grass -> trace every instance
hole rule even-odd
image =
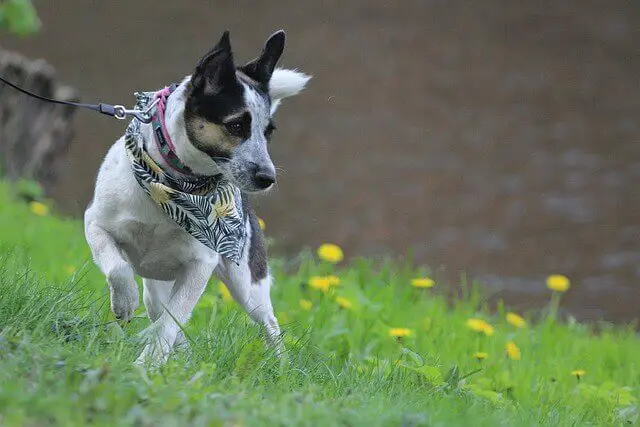
[[[187,327],[190,348],[178,352],[163,369],[150,374],[131,366],[141,347],[136,335],[148,324],[141,306],[133,323],[121,327],[109,312],[108,295],[103,277],[91,263],[80,221],[57,218],[10,196],[8,186],[0,182],[0,425],[163,425],[250,426],[255,425],[389,425],[424,426],[628,425],[639,421],[640,341],[632,327],[598,327],[556,320],[552,312],[535,320],[524,314],[527,325],[521,329],[506,322],[506,308],[488,311],[480,292],[472,289],[452,304],[438,284],[431,288],[411,287],[411,279],[428,276],[428,271],[397,263],[360,259],[339,268],[305,253],[294,261],[274,260],[273,267],[277,285],[272,294],[288,351],[282,360],[277,359],[262,343],[261,333],[213,279]],[[520,360],[509,359],[505,351],[508,342],[513,342],[521,354]],[[485,320],[471,325],[486,332],[473,332],[467,323],[470,318]],[[486,353],[486,359],[474,358],[476,352]]]

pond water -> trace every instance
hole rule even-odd
[[[35,1],[44,25],[41,34],[21,41],[4,36],[0,43],[32,57],[45,57],[58,70],[61,80],[78,88],[86,101],[133,103],[132,91],[156,89],[185,75],[228,27],[239,62],[253,58],[270,32],[282,26],[289,35],[283,66],[298,67],[315,75],[306,94],[288,101],[277,113],[278,131],[269,150],[282,170],[276,191],[255,201],[258,212],[266,221],[268,234],[278,239],[277,251],[292,253],[328,240],[340,244],[349,255],[405,254],[410,249],[418,262],[433,266],[436,276],[456,281],[460,271],[484,280],[491,289],[519,310],[540,305],[549,297],[543,279],[550,273],[567,274],[575,285],[564,300],[566,311],[582,319],[627,322],[640,316],[640,49],[640,3],[624,1],[604,2],[577,0],[562,2],[372,1],[270,2],[259,5],[245,0],[215,7],[204,1],[181,1],[157,7],[157,2],[66,2]],[[68,166],[53,193],[67,212],[79,214],[90,199],[95,173],[110,144],[123,130],[123,124],[84,112],[76,114],[77,135],[70,149]]]

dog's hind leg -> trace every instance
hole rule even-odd
[[[160,317],[169,301],[174,284],[174,281],[161,281],[147,278],[143,278],[143,299],[149,319],[154,322]]]
[[[174,286],[174,281],[161,281],[147,278],[143,278],[143,299],[149,319],[152,323],[158,320],[164,311],[170,299],[172,290]],[[174,345],[180,345],[186,342],[183,332],[180,331]]]
[[[274,347],[279,354],[283,350],[279,326],[273,310],[270,294],[272,279],[267,267],[266,252],[262,230],[258,226],[256,218],[251,214],[247,229],[248,236],[243,255],[238,266],[233,262],[223,259],[215,273],[227,286],[233,297],[245,310],[254,321],[264,326],[267,334],[268,343]]]
[[[112,236],[100,227],[90,222],[85,229],[86,238],[90,247],[95,262],[106,277],[109,285],[111,310],[119,320],[130,321],[139,303],[138,285],[135,281],[133,269],[123,258]]]
[[[137,364],[143,364],[150,363],[154,366],[158,366],[164,363],[167,359],[171,350],[175,344],[181,331],[181,327],[186,323],[203,292],[210,277],[218,261],[218,256],[212,258],[194,260],[182,268],[177,277],[163,310],[153,324],[143,333],[149,340],[143,351],[136,361]]]

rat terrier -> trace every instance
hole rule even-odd
[[[111,309],[118,319],[129,321],[140,303],[135,274],[143,278],[143,299],[151,324],[145,331],[146,346],[135,363],[159,365],[166,361],[172,348],[185,340],[182,330],[213,273],[228,286],[233,297],[254,320],[265,326],[269,342],[280,350],[279,327],[273,311],[270,295],[271,282],[263,233],[247,199],[247,193],[261,193],[270,189],[276,181],[275,169],[266,147],[275,128],[272,117],[282,99],[298,94],[311,77],[294,70],[275,68],[284,48],[285,34],[279,30],[268,39],[260,56],[243,66],[235,67],[228,32],[224,33],[217,45],[199,61],[194,73],[178,84],[155,93],[138,93],[138,107],[154,105],[153,122],[146,124],[133,119],[124,135],[111,147],[100,168],[96,181],[94,198],[85,213],[85,234],[95,262],[106,277],[110,289]]]

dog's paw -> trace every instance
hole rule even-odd
[[[137,366],[143,366],[152,369],[156,369],[163,365],[167,361],[175,340],[175,337],[167,337],[162,334],[160,329],[157,324],[155,324],[142,331],[138,335],[138,339],[146,343],[144,349],[134,363]]]
[[[111,309],[118,320],[129,322],[133,317],[133,315],[139,304],[139,299],[138,290],[134,283],[124,288],[120,287],[118,288],[111,286],[110,291]]]
[[[139,356],[134,362],[134,366],[146,369],[150,371],[154,371],[160,368],[167,361],[168,357],[168,353],[165,353],[161,348],[151,343],[146,345],[142,352]]]
[[[138,287],[134,279],[133,272],[127,264],[112,271],[107,275],[107,280],[109,284],[110,292],[111,309],[117,319],[128,322],[133,318],[134,311],[138,308],[139,302],[139,298]]]

